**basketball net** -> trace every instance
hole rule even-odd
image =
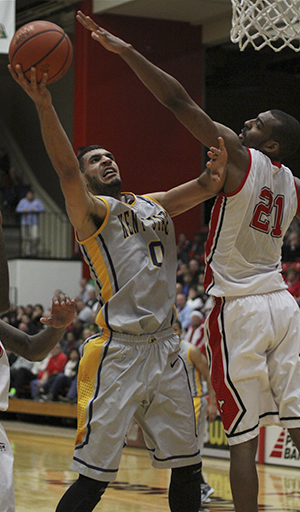
[[[230,34],[231,41],[239,44],[240,51],[243,51],[249,42],[257,50],[269,45],[275,52],[281,51],[284,47],[288,47],[297,52],[300,52],[300,0],[231,0],[233,9],[232,22],[232,28]]]

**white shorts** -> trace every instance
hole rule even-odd
[[[171,330],[149,336],[131,336],[118,333],[108,333],[92,337],[85,346],[79,369],[78,380],[78,427],[75,451],[71,469],[91,478],[104,481],[111,481],[116,478],[125,438],[131,419],[135,418],[143,430],[145,442],[154,467],[163,468],[170,468],[186,466],[198,463],[201,459],[198,447],[194,411],[187,376],[182,359],[178,357],[179,347],[179,339]]]
[[[206,321],[205,329],[211,377],[217,400],[218,406],[229,445],[241,443],[256,437],[259,433],[259,426],[276,424],[289,428],[300,427],[300,312],[297,303],[286,289],[267,294],[226,299],[216,298],[214,307]]]
[[[15,512],[14,482],[13,481],[13,455],[11,447],[4,429],[0,422],[0,512]]]

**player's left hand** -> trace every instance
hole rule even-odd
[[[106,49],[117,54],[121,54],[129,45],[121,39],[115,36],[96,24],[94,20],[88,16],[87,16],[79,10],[76,16],[77,20],[83,25],[83,27],[92,32],[91,37],[97,41]]]
[[[226,172],[226,168],[228,156],[223,137],[218,137],[219,144],[219,148],[212,146],[207,153],[210,159],[205,165],[210,169],[211,177],[214,181],[219,182],[222,180],[225,180]]]
[[[74,318],[76,310],[75,305],[75,300],[69,298],[69,296],[63,293],[60,293],[59,298],[53,298],[52,303],[52,307],[49,316],[40,318],[42,324],[56,328],[65,328],[70,325]]]

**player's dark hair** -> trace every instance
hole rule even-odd
[[[270,111],[274,118],[279,122],[274,125],[272,129],[272,138],[278,142],[280,146],[279,151],[278,158],[281,160],[288,157],[297,151],[299,147],[300,143],[300,124],[297,119],[290,115],[280,110],[272,109]]]
[[[80,148],[80,152],[78,153],[77,158],[79,162],[79,166],[82,173],[84,173],[85,172],[83,162],[83,158],[85,154],[91,151],[98,149],[105,149],[103,146],[99,145],[91,145],[89,146],[84,148]]]

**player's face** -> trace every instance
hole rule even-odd
[[[258,115],[255,119],[248,120],[244,123],[244,127],[241,132],[239,136],[243,146],[247,147],[261,150],[268,141],[272,140],[272,131],[274,124],[278,122],[271,113],[272,112],[268,111]]]
[[[84,166],[85,170],[84,174],[89,188],[92,193],[96,195],[106,195],[115,197],[119,197],[121,193],[122,182],[121,181],[119,169],[112,153],[104,149],[96,149],[89,152],[84,155]]]

